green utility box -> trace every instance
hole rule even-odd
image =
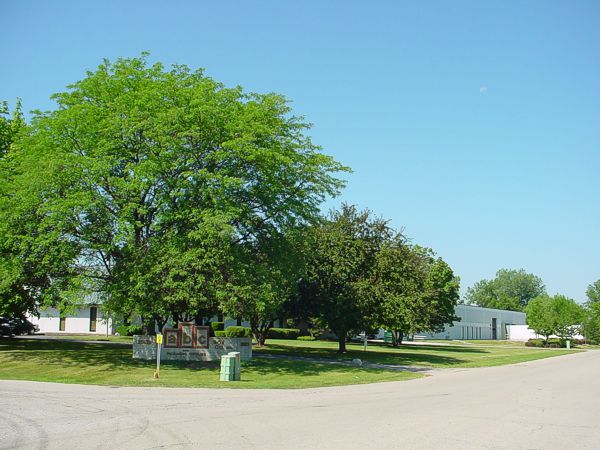
[[[392,332],[390,331],[385,331],[384,334],[384,342],[386,343],[390,343],[390,345],[393,341]]]
[[[229,352],[227,355],[232,356],[236,359],[235,360],[234,381],[241,381],[241,353],[239,352]]]
[[[232,355],[222,355],[221,360],[220,381],[235,381],[236,363],[236,357]]]

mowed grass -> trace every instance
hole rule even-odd
[[[159,380],[153,378],[156,362],[133,359],[131,347],[113,345],[71,342],[54,339],[17,339],[1,338],[0,343],[0,379],[125,386],[201,387],[214,388],[305,388],[414,379],[423,376],[415,373],[349,367],[316,362],[275,359],[255,359],[251,362],[243,363],[241,382],[219,382],[219,363],[162,362]]]
[[[262,348],[254,348],[255,354],[272,354],[334,359],[348,359],[359,358],[364,361],[375,363],[414,366],[425,366],[437,368],[454,368],[483,367],[518,363],[567,354],[579,351],[575,349],[540,349],[521,346],[510,347],[485,345],[480,346],[471,344],[451,345],[405,345],[395,348],[385,345],[379,345],[369,344],[365,353],[362,344],[351,343],[347,345],[348,353],[341,355],[335,353],[338,347],[337,342],[313,341],[267,340],[266,346]]]

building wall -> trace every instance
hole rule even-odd
[[[466,305],[457,305],[455,309],[455,314],[462,320],[453,322],[453,326],[447,326],[441,333],[430,333],[424,334],[426,339],[442,339],[465,340],[479,339],[486,340],[493,339],[493,334],[492,319],[496,318],[496,339],[503,340],[507,338],[507,325],[511,324],[516,325],[524,325],[526,316],[525,313],[512,311],[502,310]]]
[[[103,317],[102,312],[98,309],[95,332],[90,331],[90,306],[76,309],[72,314],[67,315],[65,319],[65,327],[64,331],[60,331],[60,312],[56,309],[50,308],[40,311],[40,317],[30,316],[28,318],[31,322],[38,325],[41,333],[90,334],[105,335],[113,333],[112,326],[112,320]]]
[[[535,339],[544,338],[546,337],[536,334],[534,330],[530,329],[527,325],[508,325],[508,335],[507,339],[514,341],[526,341],[530,339]],[[584,339],[584,336],[577,334],[572,337],[575,339]],[[555,335],[551,335],[550,338],[559,338]]]

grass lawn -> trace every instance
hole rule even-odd
[[[414,373],[366,369],[303,361],[256,359],[242,365],[242,382],[219,382],[219,363],[162,362],[161,367],[161,379],[153,379],[154,361],[133,360],[131,347],[87,343],[67,342],[63,340],[25,339],[1,338],[0,343],[0,379],[25,380],[71,383],[128,386],[199,387],[222,388],[303,388],[414,379],[422,376]]]
[[[426,345],[405,345],[398,348],[394,348],[387,346],[369,344],[367,352],[363,352],[363,345],[351,343],[347,345],[348,353],[344,355],[337,355],[337,342],[313,341],[267,340],[265,348],[253,348],[254,354],[277,354],[324,358],[339,358],[346,359],[359,358],[364,361],[376,363],[418,366],[427,366],[439,368],[456,368],[493,366],[523,362],[572,353],[581,350],[551,349],[541,349],[525,347],[512,347],[467,345],[463,344],[442,346]]]
[[[429,340],[424,342],[429,342],[442,343],[452,345],[479,346],[500,346],[521,347],[525,347],[525,341],[492,340]]]

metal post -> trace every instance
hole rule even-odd
[[[160,376],[160,362],[161,356],[162,338],[162,334],[157,334],[156,337],[157,346],[156,365],[156,370],[154,374],[154,378],[159,378]]]

